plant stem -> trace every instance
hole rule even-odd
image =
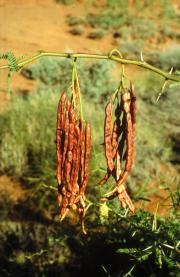
[[[18,63],[18,65],[19,69],[32,62],[39,59],[39,58],[47,56],[48,57],[55,57],[68,58],[72,59],[77,58],[97,59],[111,60],[120,63],[124,65],[126,64],[139,66],[154,72],[160,75],[166,79],[167,80],[175,81],[176,82],[180,82],[180,76],[173,74],[168,73],[143,61],[139,61],[127,59],[125,59],[111,53],[108,55],[93,54],[81,53],[67,53],[49,52],[39,52],[33,56],[22,61]],[[2,65],[1,67],[0,65],[0,69],[4,69],[10,67],[7,65]]]

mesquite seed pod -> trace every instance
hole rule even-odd
[[[118,135],[117,131],[118,133],[118,127],[116,119],[114,122],[112,134],[112,144],[111,142],[112,148],[112,154],[113,160],[116,154],[118,141]]]
[[[128,207],[130,211],[134,213],[134,209],[135,209],[133,204],[131,200],[124,187],[125,186],[122,186],[120,191],[118,191],[118,198],[123,208],[124,208]]]
[[[71,105],[69,99],[66,104],[65,116],[64,125],[64,131],[63,129],[64,133],[63,131],[64,135],[64,139],[63,152],[63,160],[62,167],[64,164],[67,152],[68,147],[69,135],[69,113],[70,107]]]
[[[136,120],[136,99],[134,89],[131,84],[130,90],[126,89],[123,89],[120,106],[123,113],[122,121],[118,115],[120,112],[120,108],[118,111],[118,104],[115,110],[116,121],[118,128],[113,127],[114,132],[116,131],[118,140],[117,152],[113,151],[113,156],[115,152],[116,160],[116,173],[114,176],[114,171],[111,173],[115,179],[116,179],[117,183],[114,189],[110,192],[106,194],[102,201],[106,201],[112,199],[118,195],[119,200],[124,208],[128,207],[134,213],[134,206],[123,185],[127,179],[132,166],[133,161],[134,145],[134,135]],[[121,162],[124,158],[126,160],[124,170],[120,177],[121,167]],[[115,146],[116,137],[113,133],[112,138],[112,146]],[[126,150],[124,150],[126,144]],[[119,139],[120,135],[122,137]]]
[[[122,96],[123,107],[124,109],[126,121],[126,141],[127,151],[126,149],[127,154],[124,172],[123,173],[120,179],[117,183],[116,187],[113,189],[112,193],[115,193],[119,188],[122,184],[124,184],[127,179],[129,172],[132,166],[133,156],[133,131],[131,118],[130,109],[130,94],[128,90],[126,89],[124,89]]]
[[[58,184],[61,184],[62,174],[62,168],[61,170],[62,162],[62,137],[63,119],[63,108],[66,98],[66,93],[64,92],[61,97],[58,105],[57,116],[57,122],[56,139],[56,147],[57,165],[57,178]]]
[[[105,120],[104,133],[105,149],[105,153],[108,166],[109,170],[112,171],[114,167],[114,164],[112,154],[111,136],[112,122],[112,103],[110,102],[108,102],[107,106],[106,104],[105,113],[106,113]]]
[[[57,120],[57,150],[56,148],[57,156],[57,168],[58,190],[58,204],[60,207],[60,211],[61,219],[62,221],[71,207],[74,210],[79,211],[82,222],[82,227],[84,231],[85,203],[85,197],[84,193],[86,188],[89,172],[90,153],[91,147],[91,130],[89,122],[84,126],[82,119],[79,119],[80,113],[78,113],[78,95],[79,97],[78,83],[74,82],[74,88],[75,92],[74,97],[71,98],[71,102],[68,100],[65,93],[61,97],[58,107]]]
[[[130,90],[131,100],[130,111],[132,120],[133,130],[134,131],[135,131],[136,121],[136,108],[137,110],[136,105],[136,97],[134,87],[131,82],[130,87],[130,88],[129,92]]]
[[[66,188],[68,192],[71,192],[72,189],[70,181],[71,179],[71,174],[70,176],[71,172],[71,167],[72,167],[71,163],[67,160],[65,162],[65,167],[64,176],[65,180]]]
[[[75,107],[77,105],[79,98],[79,91],[80,81],[79,80],[75,80],[74,82],[74,86],[75,98]]]
[[[121,171],[121,164],[119,152],[117,150],[116,155],[116,181],[118,181],[120,177]]]
[[[76,187],[78,176],[79,164],[79,156],[78,158],[79,153],[80,137],[80,131],[78,126],[75,126],[75,131],[74,129],[75,134],[74,134],[73,151],[72,167],[71,174],[71,193],[72,193],[70,201],[70,205],[73,205],[74,203],[75,196],[77,191],[77,185]]]

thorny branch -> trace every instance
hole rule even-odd
[[[125,59],[120,56],[121,55],[117,56],[115,53],[115,51],[111,51],[110,54],[106,55],[95,54],[81,53],[67,53],[49,52],[39,51],[38,53],[29,58],[25,58],[17,63],[17,66],[18,70],[22,69],[23,67],[32,62],[42,57],[54,57],[65,58],[74,59],[78,58],[97,59],[110,60],[125,65],[129,64],[130,65],[134,65],[147,69],[156,73],[160,75],[166,79],[171,81],[180,82],[180,76],[174,74],[168,73],[156,67],[155,67],[148,63],[143,60],[139,61],[129,59]],[[10,64],[6,64],[8,65],[2,65],[1,64],[0,69],[5,69],[10,68]]]

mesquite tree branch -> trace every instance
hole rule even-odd
[[[93,54],[81,53],[65,53],[51,52],[47,52],[39,51],[38,53],[31,57],[20,61],[21,62],[17,62],[17,66],[19,70],[20,69],[30,63],[42,57],[53,57],[68,58],[72,59],[81,58],[94,59],[98,59],[111,60],[120,63],[124,65],[128,64],[130,65],[134,65],[147,69],[160,75],[166,79],[171,81],[180,82],[180,76],[173,74],[168,73],[143,61],[138,61],[129,59],[125,59],[119,56],[113,54],[113,52],[112,52],[108,55]],[[0,69],[5,69],[10,68],[9,64],[5,65],[0,66]]]

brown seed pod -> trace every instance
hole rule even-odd
[[[125,146],[126,138],[126,117],[124,113],[122,120],[120,128],[121,129],[120,132],[120,139],[118,145],[117,151],[118,151],[121,163],[125,160],[127,155],[126,154],[127,151],[125,151],[126,144]]]
[[[106,105],[105,112],[106,116],[105,117],[104,136],[105,148],[105,152],[108,168],[111,172],[114,168],[114,164],[112,154],[111,134],[112,124],[112,105],[111,101]]]
[[[70,176],[71,172],[71,166],[72,168],[71,162],[69,162],[66,158],[64,169],[64,176],[66,189],[69,193],[70,192],[72,191],[71,181],[70,183],[71,179],[71,174]]]
[[[71,105],[69,99],[66,104],[65,116],[64,123],[63,133],[64,135],[63,153],[63,159],[62,166],[63,168],[64,164],[68,148],[69,136],[69,113],[70,107]]]
[[[131,99],[130,111],[132,120],[133,130],[135,133],[136,119],[136,109],[137,111],[136,102],[136,97],[134,87],[131,82],[130,87],[130,91],[129,89],[130,93]]]
[[[121,164],[119,152],[117,150],[116,155],[116,181],[118,181],[120,177],[121,171]]]
[[[58,193],[58,198],[57,199],[59,208],[61,206],[62,200],[62,194],[60,193]]]
[[[115,179],[116,179],[116,171],[115,167],[114,162],[116,158],[116,154],[118,150],[118,140],[122,132],[121,119],[120,119],[122,111],[122,105],[118,103],[117,104],[115,111],[115,115],[116,117],[113,126],[113,128],[111,140],[111,152],[112,150],[111,156],[113,160],[113,170],[111,171],[108,166],[107,171],[107,172],[103,179],[99,182],[99,185],[104,185],[112,174]],[[120,166],[120,164],[119,162],[118,165],[118,166]],[[120,167],[119,168],[120,171]]]
[[[72,193],[70,201],[70,205],[73,205],[77,189],[77,183],[79,167],[79,157],[80,139],[80,131],[78,126],[76,125],[74,129],[74,137],[72,157],[72,162],[71,179],[71,193]]]
[[[128,207],[130,211],[134,213],[135,208],[134,207],[134,206],[131,200],[124,187],[125,186],[122,186],[120,191],[118,191],[118,198],[123,208],[127,208]]]
[[[57,129],[60,130],[63,128],[63,115],[64,107],[66,99],[66,92],[64,92],[61,96],[60,100],[59,101],[57,113]]]
[[[122,99],[123,107],[125,115],[126,125],[126,145],[127,149],[126,151],[127,155],[126,159],[125,168],[123,173],[121,177],[118,181],[114,189],[110,192],[106,194],[106,196],[109,195],[116,193],[122,184],[124,184],[127,179],[129,172],[132,166],[133,156],[133,130],[131,118],[130,109],[130,94],[128,90],[126,89],[125,88],[121,98]]]
[[[70,208],[74,209],[77,211],[79,211],[83,229],[84,229],[85,203],[85,196],[84,194],[86,187],[89,174],[90,150],[91,150],[91,130],[90,125],[88,122],[85,127],[81,119],[79,119],[78,106],[78,98],[79,94],[77,81],[74,85],[75,93],[75,97],[71,99],[71,103],[68,99],[66,103],[66,95],[64,94],[60,101],[58,108],[57,123],[57,164],[58,189],[58,203],[60,210],[61,220],[63,220]]]
[[[76,116],[74,108],[71,106],[69,113],[69,139],[68,146],[68,150],[72,151],[73,147],[74,133],[75,124]]]
[[[58,105],[57,116],[57,122],[56,139],[56,147],[57,165],[57,178],[58,184],[61,184],[62,176],[62,168],[61,170],[62,162],[62,137],[63,119],[63,110],[66,98],[66,93],[64,92],[61,97]]]
[[[77,105],[79,97],[79,92],[80,80],[76,80],[74,81],[74,85],[75,99],[75,107]]]
[[[100,201],[105,201],[113,199],[117,196],[121,204],[124,208],[128,207],[134,213],[134,206],[123,185],[127,179],[132,166],[133,161],[134,147],[134,136],[136,121],[136,99],[134,89],[131,84],[130,90],[124,88],[122,94],[120,104],[118,103],[114,113],[116,117],[113,128],[112,141],[112,152],[113,162],[116,158],[116,163],[115,167],[112,172],[108,172],[100,183],[100,184],[104,184],[111,175],[114,177],[117,183],[114,189],[110,192],[105,195]],[[125,164],[123,172],[121,176],[121,163],[125,160]],[[122,111],[124,113],[121,120],[121,115]]]
[[[113,125],[112,138],[111,142],[112,148],[112,158],[114,159],[115,156],[117,151],[118,137],[118,128],[117,121],[115,120]]]
[[[122,96],[123,105],[125,113],[126,119],[126,143],[127,151],[126,149],[127,154],[125,166],[124,172],[123,173],[115,188],[115,191],[117,191],[120,186],[126,181],[130,170],[131,170],[133,159],[132,154],[133,156],[133,130],[131,118],[130,109],[130,94],[126,89],[124,93]]]

